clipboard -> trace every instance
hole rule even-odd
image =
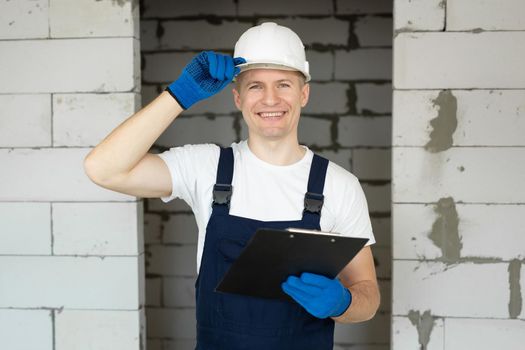
[[[292,300],[281,288],[281,283],[285,281],[289,275],[299,276],[303,272],[309,272],[322,275],[334,279],[339,273],[367,243],[369,239],[343,236],[336,234],[320,231],[290,228],[286,230],[266,229],[258,229],[249,241],[236,260],[232,264],[216,287],[215,292],[231,293],[264,298]]]

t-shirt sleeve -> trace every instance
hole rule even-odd
[[[347,236],[367,238],[369,239],[365,246],[373,244],[376,242],[373,232],[366,198],[359,180],[353,175],[348,172],[345,176],[345,184],[340,194],[342,196],[340,200],[345,205],[340,205],[338,210],[336,223],[333,230]]]
[[[158,155],[166,164],[170,173],[172,184],[172,193],[168,196],[159,198],[165,203],[177,198],[184,200],[191,208],[196,208],[198,204],[199,193],[205,183],[213,180],[217,165],[219,153],[219,147],[213,144],[200,144],[198,145],[188,145],[172,148]]]

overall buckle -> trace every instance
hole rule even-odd
[[[304,199],[304,211],[307,211],[313,213],[318,213],[320,214],[322,206],[323,206],[324,199],[324,195],[310,192],[307,192]]]
[[[229,205],[232,193],[232,186],[229,184],[215,184],[213,190],[213,204],[224,205]]]

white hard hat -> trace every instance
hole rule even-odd
[[[299,71],[304,75],[307,83],[311,78],[309,72],[309,65],[306,60],[304,46],[298,35],[290,29],[272,22],[266,22],[251,28],[244,32],[235,44],[234,57],[241,57],[245,59],[246,63],[238,65],[242,72],[251,69],[261,68],[270,69],[277,69]]]

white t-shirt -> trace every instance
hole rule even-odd
[[[230,214],[237,216],[264,221],[288,221],[301,219],[304,206],[304,196],[307,190],[308,178],[314,153],[305,146],[306,152],[303,158],[294,164],[283,166],[273,165],[261,160],[251,152],[246,141],[232,144],[234,159],[234,170],[232,182],[233,189],[230,205]],[[213,187],[215,183],[220,152],[220,148],[213,144],[198,144],[172,148],[158,155],[166,163],[171,175],[173,187],[171,196],[160,198],[165,203],[175,198],[181,198],[193,209],[198,228],[197,273],[201,262],[207,224],[212,212]],[[324,202],[321,213],[320,226],[323,231],[335,232],[347,236],[369,238],[367,245],[375,243],[366,200],[361,185],[355,176],[333,162],[329,162],[324,187]]]

